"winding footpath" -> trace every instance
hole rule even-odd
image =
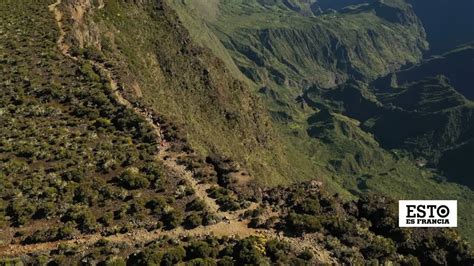
[[[156,159],[160,161],[170,170],[187,181],[195,191],[196,196],[205,202],[209,210],[225,220],[213,225],[203,226],[192,229],[185,229],[181,227],[166,231],[160,229],[153,231],[148,231],[144,229],[136,229],[128,233],[105,236],[98,234],[82,235],[70,240],[64,240],[26,245],[14,244],[0,247],[0,257],[11,257],[57,249],[61,244],[74,245],[86,248],[101,239],[114,243],[146,243],[166,236],[174,238],[191,237],[199,237],[209,235],[220,237],[237,237],[242,238],[254,235],[262,235],[268,238],[276,238],[291,243],[300,250],[307,249],[313,250],[316,256],[316,260],[327,263],[335,263],[328,252],[315,245],[311,240],[303,238],[293,238],[284,236],[272,230],[248,228],[248,220],[239,220],[240,216],[245,210],[258,208],[258,204],[254,203],[247,209],[232,213],[220,211],[214,199],[210,198],[206,191],[212,185],[198,183],[192,172],[187,170],[184,166],[177,163],[178,154],[170,152],[170,145],[168,142],[164,147],[160,147]],[[160,124],[154,121],[152,113],[143,108],[135,106],[124,97],[122,88],[114,77],[113,73],[103,64],[89,59],[89,63],[99,70],[101,75],[107,78],[114,97],[118,103],[132,110],[138,115],[144,118],[156,134],[157,143],[161,142],[163,129]],[[57,43],[58,48],[63,55],[75,61],[81,60],[69,53],[70,47],[65,41],[66,33],[64,29],[63,20],[64,15],[59,7],[63,0],[58,0],[53,4],[49,5],[49,10],[53,13],[59,32]],[[99,9],[104,8],[104,2],[100,1]]]

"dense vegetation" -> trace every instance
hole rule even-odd
[[[0,258],[0,265],[30,264],[171,265],[175,264],[206,265],[352,263],[448,264],[472,265],[472,250],[463,238],[473,239],[474,199],[471,176],[473,162],[472,95],[469,85],[472,61],[472,44],[418,64],[427,45],[423,28],[415,13],[405,1],[277,1],[153,1],[149,0],[65,1],[60,4],[66,42],[75,61],[58,50],[59,27],[47,5],[54,1],[5,0],[0,3],[0,254],[20,254],[22,258]],[[426,199],[457,199],[459,203],[459,230],[398,229],[395,199]],[[120,95],[135,108],[125,107],[111,90],[111,78],[118,82]],[[161,142],[154,127],[158,121],[166,142]],[[152,112],[152,124],[136,109]],[[156,156],[167,144],[171,148],[165,157]],[[406,62],[414,65],[398,71]],[[204,21],[195,17],[206,12]],[[307,179],[319,180],[308,183],[298,183]],[[209,231],[218,236],[203,236]],[[231,236],[226,230],[238,230]],[[287,187],[270,187],[281,183]],[[169,166],[176,160],[176,169]]]
[[[175,222],[173,216],[184,216],[185,206],[193,200],[193,190],[180,188],[188,186],[183,180],[167,172],[155,158],[157,144],[156,136],[141,117],[117,103],[110,93],[107,80],[88,63],[74,62],[60,54],[56,45],[57,34],[55,21],[43,2],[26,1],[2,1],[0,8],[2,24],[0,59],[1,64],[0,117],[1,138],[0,147],[0,219],[1,226],[0,237],[2,243],[32,243],[71,238],[79,234],[99,232],[104,233],[123,232],[138,227],[158,228],[162,225],[173,228],[183,221]],[[206,216],[205,210],[195,210],[199,216]],[[178,190],[190,193],[176,194]]]
[[[458,199],[463,210],[461,230],[471,239],[473,232],[468,223],[472,218],[471,202],[473,198],[471,173],[472,105],[471,75],[472,65],[472,44],[455,49],[455,46],[471,40],[472,20],[466,13],[456,11],[469,9],[469,1],[462,1],[458,4],[444,4],[440,1],[393,1],[350,0],[326,1],[276,1],[221,1],[219,5],[214,1],[170,1],[195,40],[209,48],[240,76],[244,75],[260,94],[280,132],[284,133],[288,151],[296,153],[299,159],[307,162],[303,168],[313,167],[316,176],[327,184],[329,190],[338,192],[345,198],[370,192],[381,192],[399,199],[443,198]],[[446,25],[471,25],[452,29],[453,38],[435,36],[438,23]],[[448,49],[454,50],[423,61],[423,53],[433,53]],[[435,19],[441,13],[457,18],[450,21]],[[452,27],[441,27],[442,32]],[[404,41],[396,40],[403,35]]]
[[[317,184],[305,183],[284,189],[278,188],[265,194],[263,202],[283,214],[279,217],[270,216],[262,220],[262,215],[257,211],[251,214],[257,219],[256,226],[281,228],[288,234],[307,234],[311,235],[326,247],[341,262],[352,264],[362,264],[370,260],[385,262],[389,261],[409,265],[415,265],[419,263],[423,265],[467,265],[473,262],[474,258],[469,246],[465,241],[461,240],[455,231],[442,229],[436,230],[398,228],[398,219],[397,202],[380,195],[367,195],[356,201],[344,202],[337,195],[329,197]]]
[[[81,247],[68,245],[63,245],[49,255],[43,254],[29,257],[25,262],[34,265],[48,263],[55,265],[69,265],[81,263],[81,265],[183,265],[256,265],[281,264],[306,265],[315,260],[312,252],[308,250],[298,250],[287,242],[258,235],[240,239],[234,239],[214,237],[173,239],[168,237],[162,237],[152,242],[134,247],[127,243],[115,243],[102,239],[97,241],[93,246],[89,247],[86,255],[81,254]],[[21,265],[22,261],[17,259],[0,260],[0,265]]]
[[[474,256],[470,247],[453,229],[436,229],[438,230],[397,228],[397,219],[396,202],[386,197],[374,195],[367,196],[355,201],[345,202],[338,195],[328,196],[318,182],[299,184],[284,188],[280,187],[264,191],[262,195],[262,204],[259,208],[246,212],[241,219],[251,219],[250,225],[261,230],[273,229],[281,233],[277,236],[270,236],[264,233],[258,234],[248,237],[224,237],[212,236],[196,237],[162,236],[153,241],[132,243],[118,239],[110,239],[102,238],[87,246],[72,243],[62,244],[52,251],[30,254],[22,260],[27,263],[53,263],[61,265],[75,263],[107,265],[173,265],[183,263],[187,265],[263,265],[271,264],[286,265],[310,265],[320,262],[326,251],[333,258],[332,262],[353,264],[374,263],[393,263],[405,265],[459,265],[471,265],[474,261]],[[20,260],[8,259],[0,263],[14,262]],[[316,247],[324,247],[327,251],[320,250]],[[297,238],[297,242],[288,239]]]

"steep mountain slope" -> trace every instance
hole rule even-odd
[[[157,143],[153,131],[142,118],[120,105],[111,95],[108,85],[88,62],[72,62],[57,51],[58,34],[55,21],[45,4],[33,4],[29,1],[3,1],[0,8],[2,16],[0,61],[2,74],[0,96],[1,108],[0,177],[1,241],[7,243],[15,237],[30,237],[35,230],[51,231],[51,238],[61,235],[67,238],[78,231],[87,232],[101,228],[96,221],[108,215],[116,208],[125,208],[129,205],[124,198],[135,196],[126,190],[131,186],[144,188],[144,199],[151,190],[145,189],[155,182],[168,180],[161,165],[153,160]],[[112,223],[121,227],[133,220],[133,215],[124,215]],[[170,189],[176,185],[174,181],[164,186]],[[33,23],[38,26],[33,29],[29,26]],[[4,227],[11,224],[15,227]]]
[[[412,164],[416,162],[423,169],[427,162],[432,166],[448,165],[440,160],[444,153],[472,139],[472,103],[458,93],[442,78],[431,78],[414,83],[390,93],[373,94],[373,88],[362,83],[354,81],[334,89],[322,89],[314,87],[306,91],[304,95],[305,102],[318,112],[314,117],[316,127],[309,127],[309,133],[316,137],[333,144],[329,147],[340,147],[340,151],[332,150],[334,157],[344,159],[335,161],[340,177],[351,172],[358,178],[343,178],[338,182],[345,182],[346,188],[356,187],[359,191],[366,192],[371,190],[380,191],[399,197],[407,197],[422,198],[426,195],[436,195],[428,191],[433,189],[444,194],[446,198],[454,197],[468,205],[473,195],[472,190],[440,181],[444,178],[437,178],[438,182],[423,180],[421,176],[443,175],[443,172],[429,173],[417,170]],[[471,184],[471,178],[461,180],[459,176],[444,171],[449,180],[467,185]],[[351,117],[352,123],[341,124],[343,120],[335,120],[341,114]],[[464,164],[459,170],[467,173],[472,164]],[[359,169],[360,165],[369,165],[371,167]],[[459,197],[462,190],[466,197]],[[467,149],[462,149],[465,156]],[[472,155],[465,158],[469,161]],[[465,230],[470,231],[467,224]],[[389,154],[386,150],[393,150]],[[424,188],[418,191],[419,186]]]
[[[144,1],[138,5],[132,3],[117,1],[111,1],[88,20],[95,25],[97,35],[104,33],[100,39],[100,45],[96,46],[92,43],[86,44],[82,49],[98,50],[102,57],[108,60],[120,78],[127,86],[130,98],[141,102],[179,125],[194,149],[204,154],[216,153],[229,156],[247,166],[253,176],[259,176],[262,183],[277,183],[284,180],[283,176],[294,176],[303,174],[289,167],[287,161],[292,161],[281,151],[282,145],[266,113],[261,107],[258,99],[245,84],[233,77],[220,61],[213,57],[209,51],[192,44],[187,31],[177,22],[174,14],[163,5],[153,6],[152,2]],[[302,176],[309,176],[309,171]]]
[[[388,89],[391,85],[395,87],[405,85],[418,80],[430,77],[440,76],[441,75],[447,78],[454,88],[461,94],[470,100],[474,100],[474,89],[472,83],[472,78],[474,74],[474,44],[467,44],[444,54],[428,59],[421,63],[410,67],[374,81],[372,84],[380,90]]]
[[[2,75],[0,86],[1,117],[0,168],[0,264],[8,264],[4,257],[33,253],[52,250],[63,241],[74,239],[90,239],[94,243],[103,236],[158,229],[162,227],[169,229],[177,227],[186,221],[193,220],[191,228],[206,220],[215,220],[214,214],[203,203],[187,210],[186,206],[201,200],[191,183],[173,167],[156,157],[158,152],[163,153],[163,147],[158,147],[161,137],[149,116],[139,112],[120,96],[115,80],[110,76],[103,64],[86,57],[75,57],[70,54],[69,47],[64,41],[66,25],[60,10],[66,8],[60,2],[15,1],[4,1],[0,3],[0,17],[5,23],[0,24],[0,63]],[[39,254],[35,263],[49,263]],[[167,139],[173,132],[166,132]]]
[[[357,5],[367,4],[375,2],[377,0],[317,0],[312,5],[312,9],[316,11],[317,12],[328,12],[335,10],[335,11],[339,11],[350,6]]]
[[[398,198],[455,198],[460,200],[462,208],[470,208],[473,194],[468,188],[441,181],[443,172],[431,172],[423,168],[426,159],[435,166],[444,152],[468,140],[471,133],[470,104],[458,91],[467,96],[470,67],[469,46],[418,65],[423,52],[428,48],[422,26],[411,6],[404,1],[262,1],[251,2],[230,1],[170,1],[195,40],[208,47],[232,68],[238,67],[241,73],[232,74],[254,84],[276,123],[291,144],[288,151],[299,151],[301,158],[309,158],[324,170],[326,183],[340,185],[339,192],[349,191],[356,195],[373,191],[383,192]],[[471,215],[467,214],[461,227],[466,235],[473,236],[468,224]],[[448,76],[452,82],[429,78],[440,74]],[[397,80],[396,75],[400,75],[397,93],[389,89]],[[405,63],[415,65],[404,72],[397,70]],[[386,76],[371,85],[362,84],[381,76]],[[340,83],[345,83],[335,89],[323,89]],[[409,73],[414,73],[411,81]],[[241,78],[243,73],[248,79]],[[451,176],[450,180],[459,180]]]
[[[453,49],[457,46],[474,41],[474,20],[471,18],[474,11],[474,2],[471,0],[459,0],[454,2],[447,0],[410,0],[409,2],[413,7],[418,17],[420,18],[427,33],[427,37],[430,44],[430,54],[439,54]]]
[[[110,64],[102,60],[97,52],[91,49],[83,50],[75,45],[94,39],[94,25],[89,23],[81,24],[92,9],[103,9],[103,5],[93,6],[87,1],[59,1],[46,3],[26,0],[0,2],[0,16],[6,23],[1,25],[0,60],[2,73],[0,166],[0,264],[50,264],[69,265],[81,262],[91,264],[125,258],[135,250],[136,245],[146,245],[162,236],[171,237],[177,242],[182,235],[199,236],[210,230],[225,238],[236,234],[243,236],[256,235],[258,231],[248,227],[248,220],[239,220],[239,213],[228,213],[239,209],[244,212],[250,203],[216,183],[226,176],[241,174],[232,161],[215,156],[205,161],[191,150],[176,128],[138,102],[130,102],[121,82],[113,71]],[[332,260],[323,250],[317,251],[312,242],[309,261],[315,253],[324,256],[316,260],[328,262]],[[110,242],[117,244],[112,253],[104,249]],[[269,238],[277,245],[276,234],[267,230]],[[294,260],[301,251],[290,248],[286,251],[294,253]],[[216,248],[233,247],[234,240]]]
[[[471,189],[474,188],[474,180],[472,177],[472,172],[474,169],[473,165],[474,149],[473,141],[472,139],[464,143],[444,152],[442,156],[439,161],[439,165],[438,166],[441,171],[452,180],[459,183],[464,184],[470,187]]]
[[[299,84],[314,83],[327,87],[343,82],[347,77],[370,78],[385,74],[389,71],[409,62],[417,62],[426,46],[423,29],[410,8],[395,1],[387,3],[379,2],[338,13],[329,13],[318,16],[308,16],[288,7],[288,1],[262,1],[251,4],[240,1],[220,1],[216,19],[207,22],[211,28],[231,54],[241,71],[248,77],[259,84],[295,86]],[[179,8],[187,8],[186,2],[174,3]]]
[[[426,198],[460,195],[461,230],[469,219],[471,195],[461,187],[449,183],[436,184],[428,171],[417,168],[403,156],[399,158],[379,148],[373,137],[360,129],[359,123],[317,103],[317,93],[302,95],[304,105],[311,104],[312,109],[301,112],[308,115],[305,122],[310,128],[291,128],[296,137],[286,142],[306,140],[295,135],[308,133],[313,155],[323,157],[317,163],[328,162],[319,168],[336,180],[314,181],[286,187],[268,188],[252,185],[245,169],[238,162],[264,163],[271,158],[278,164],[291,156],[271,145],[281,140],[256,99],[244,84],[230,76],[221,62],[206,50],[194,45],[172,11],[162,1],[110,1],[62,0],[45,2],[30,0],[7,0],[0,3],[0,41],[1,90],[0,129],[0,184],[0,265],[66,265],[77,264],[95,265],[248,264],[358,264],[369,261],[402,264],[472,264],[473,256],[469,246],[454,230],[404,229],[396,228],[396,203],[387,197],[370,196],[350,201],[332,193],[338,183],[349,189],[351,179],[363,171],[368,173],[357,180],[358,193],[366,190],[387,192],[400,198],[407,197],[406,187]],[[295,169],[281,169],[299,164],[278,165],[273,171],[287,179],[276,183],[290,183],[292,176],[284,176],[285,171],[295,174]],[[242,141],[248,136],[243,148],[233,143],[223,144],[223,139]],[[237,162],[221,155],[236,152]],[[255,175],[260,181],[274,176]],[[261,167],[264,174],[272,167],[267,165]]]
[[[444,169],[448,162],[443,162],[444,153],[448,151],[453,155],[452,149],[457,150],[457,147],[464,146],[462,154],[469,158],[465,144],[471,141],[474,136],[473,119],[473,103],[467,99],[454,88],[444,76],[437,76],[433,77],[426,77],[395,88],[383,87],[384,89],[374,94],[374,88],[357,82],[352,82],[335,89],[323,91],[317,90],[309,90],[308,95],[312,101],[312,105],[332,110],[348,116],[361,122],[362,129],[373,134],[382,147],[386,149],[401,149],[409,152],[414,158],[418,158],[418,163],[422,165],[428,163],[431,168],[442,164]],[[454,175],[444,172],[448,177],[463,184],[471,184],[470,177],[463,181]],[[472,164],[464,164],[461,171],[469,170]]]
[[[460,159],[465,157],[468,162],[474,155],[470,143],[474,137],[473,118],[474,104],[466,98],[473,99],[472,79],[474,64],[473,45],[467,45],[438,57],[433,58],[423,63],[395,73],[372,83],[381,93],[379,98],[386,105],[392,105],[392,110],[383,114],[372,114],[378,120],[369,122],[369,128],[385,146],[393,148],[404,148],[420,156],[427,158],[435,165],[439,165],[440,169],[452,180],[469,185],[472,189],[472,178],[468,177],[466,173],[472,170],[472,164]],[[398,134],[387,134],[396,128]],[[402,125],[409,125],[409,127],[402,127]],[[455,163],[454,158],[458,159]]]
[[[393,111],[389,111],[381,116],[377,117],[377,121],[373,121],[367,122],[374,124],[369,128],[374,134],[380,138],[381,142],[388,147],[393,148],[405,145],[405,148],[415,151],[415,153],[433,158],[438,158],[437,151],[441,152],[457,143],[461,143],[473,137],[472,103],[468,101],[461,95],[443,78],[433,78],[419,81],[411,84],[402,89],[398,92],[387,95],[380,96],[382,102],[386,105],[391,105]],[[388,132],[400,127],[397,134],[388,134]],[[402,127],[403,124],[407,126]]]

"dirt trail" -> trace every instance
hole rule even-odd
[[[147,231],[143,229],[138,229],[128,233],[109,236],[104,237],[99,234],[85,235],[79,238],[70,240],[65,240],[50,242],[27,245],[11,245],[4,247],[0,247],[0,257],[5,256],[16,256],[29,253],[46,251],[56,249],[60,245],[72,245],[82,247],[90,246],[97,242],[98,240],[103,239],[113,243],[147,243],[163,236],[167,236],[173,238],[190,237],[197,237],[209,235],[212,235],[220,237],[225,236],[234,236],[245,237],[258,234],[264,234],[264,232],[260,230],[248,228],[247,222],[232,221],[229,223],[220,223],[208,226],[203,226],[192,229],[185,229],[180,227],[172,230],[166,231],[163,230]]]
[[[214,213],[223,218],[221,214],[220,216],[219,206],[214,199],[210,198],[206,190],[213,186],[209,184],[202,184],[198,183],[194,177],[192,172],[186,169],[184,165],[179,165],[176,160],[177,156],[169,152],[169,144],[165,144],[160,151],[157,157],[164,163],[164,165],[170,169],[173,169],[175,173],[182,177],[188,182],[195,192],[197,197],[205,202],[210,212]]]
[[[247,222],[241,221],[231,221],[228,223],[220,223],[208,226],[203,226],[193,229],[185,229],[181,227],[168,231],[158,230],[149,232],[143,229],[136,230],[129,233],[112,235],[104,237],[99,234],[86,235],[76,239],[50,242],[27,245],[11,245],[4,247],[0,247],[0,257],[12,257],[39,252],[43,252],[56,249],[61,245],[74,246],[84,249],[95,244],[99,240],[103,239],[111,243],[125,243],[144,244],[155,240],[165,236],[172,238],[179,239],[185,237],[193,237],[195,238],[208,236],[245,238],[251,236],[261,236],[267,239],[275,238],[290,243],[298,251],[302,251],[306,249],[312,250],[315,256],[316,261],[328,264],[335,264],[336,262],[332,258],[329,252],[314,244],[312,240],[308,238],[293,238],[278,234],[273,230],[249,228]]]
[[[136,230],[129,233],[115,235],[104,237],[99,234],[87,235],[76,239],[26,245],[10,245],[6,247],[0,247],[0,257],[12,257],[35,252],[42,252],[56,249],[61,245],[67,245],[79,247],[84,249],[102,239],[112,243],[132,243],[136,244],[140,243],[144,244],[165,236],[178,239],[185,237],[193,237],[197,238],[207,236],[226,237],[234,237],[243,238],[251,236],[261,236],[268,239],[275,238],[290,243],[299,251],[306,249],[314,251],[316,261],[332,264],[335,262],[327,251],[314,244],[310,239],[300,238],[292,238],[281,235],[272,230],[248,228],[247,222],[241,221],[231,221],[228,223],[220,223],[208,226],[201,226],[194,229],[185,229],[181,227],[169,231],[157,230],[149,232],[143,229]]]
[[[233,219],[233,220],[238,219],[239,214],[244,212],[224,213],[219,211],[219,207],[215,200],[209,197],[206,191],[213,185],[198,183],[191,172],[185,169],[185,166],[179,165],[177,162],[178,154],[169,151],[170,145],[168,142],[167,145],[163,147],[159,147],[159,152],[157,156],[158,160],[162,161],[164,165],[183,178],[189,183],[195,192],[197,197],[204,201],[210,211],[220,217],[228,220]],[[157,138],[157,143],[161,142],[163,134],[163,130],[160,124],[153,119],[153,114],[144,108],[135,106],[123,96],[124,91],[117,81],[112,71],[103,64],[89,59],[89,63],[93,65],[102,75],[106,77],[114,97],[118,103],[132,110],[138,115],[145,119],[150,127],[152,127]],[[66,34],[62,20],[64,16],[59,7],[63,0],[57,0],[55,3],[49,6],[49,10],[53,13],[58,26],[60,35],[58,39],[57,44],[61,53],[75,61],[80,61],[77,57],[72,56],[69,52],[70,48],[65,42],[65,38]],[[100,9],[104,7],[103,1],[98,8]]]
[[[273,230],[248,228],[248,221],[243,221],[239,220],[240,215],[247,210],[256,208],[260,205],[253,203],[249,208],[231,213],[220,211],[218,205],[214,199],[210,198],[206,191],[212,185],[198,183],[191,172],[177,162],[178,155],[170,151],[170,143],[160,148],[156,159],[163,162],[165,166],[187,181],[191,185],[195,192],[197,197],[204,201],[210,210],[225,220],[216,224],[207,226],[201,226],[190,230],[179,227],[175,229],[167,231],[162,230],[148,231],[141,229],[133,230],[129,233],[112,235],[104,237],[99,234],[84,235],[72,240],[66,240],[26,245],[16,245],[0,246],[0,257],[13,256],[56,249],[61,244],[66,244],[84,247],[92,245],[101,239],[105,239],[111,242],[120,243],[144,243],[152,241],[163,236],[178,238],[186,236],[196,237],[210,235],[221,237],[226,236],[247,237],[253,235],[262,235],[268,238],[277,238],[293,244],[301,250],[307,248],[315,251],[316,259],[321,262],[334,263],[329,253],[314,245],[313,241],[303,238],[290,238],[277,233]],[[163,135],[161,125],[154,120],[152,113],[143,108],[135,106],[123,96],[123,89],[116,80],[112,72],[104,64],[90,60],[88,61],[102,73],[106,77],[109,82],[110,87],[117,102],[132,110],[137,114],[143,117],[154,130],[158,139],[157,143],[160,143]],[[59,49],[63,55],[75,61],[80,61],[77,57],[72,56],[69,52],[70,48],[65,42],[66,33],[62,21],[64,15],[58,7],[62,4],[62,0],[57,0],[55,3],[50,5],[49,9],[54,15],[60,34],[58,38],[57,43]],[[103,1],[100,1],[99,9],[104,7]]]
[[[181,154],[175,153],[170,151],[171,144],[167,143],[164,147],[159,147],[159,152],[156,158],[164,163],[164,165],[188,182],[195,191],[197,197],[204,201],[208,207],[210,211],[223,218],[237,220],[239,216],[234,213],[229,213],[221,212],[218,205],[214,199],[210,198],[206,191],[213,185],[198,183],[194,177],[192,172],[187,170],[183,165],[178,164],[177,159]],[[157,139],[157,143],[161,142],[164,130],[160,124],[153,119],[153,114],[145,108],[133,105],[123,94],[124,92],[123,87],[120,86],[111,70],[107,68],[104,64],[91,60],[87,61],[94,66],[108,81],[109,85],[114,97],[118,103],[132,110],[138,115],[144,118],[147,122],[154,130]],[[63,0],[58,0],[48,7],[53,14],[56,20],[60,35],[57,42],[60,51],[66,56],[78,62],[79,58],[73,56],[69,53],[70,47],[65,42],[65,36],[66,34],[62,20],[64,16],[59,7]],[[241,229],[246,228],[250,234],[254,231],[241,223],[236,228],[240,229],[240,234],[246,234]],[[102,1],[98,8],[103,8],[104,6]],[[222,223],[228,227],[229,223]],[[235,221],[230,222],[235,224]],[[207,229],[212,231],[212,228]],[[231,230],[231,232],[236,230]]]
[[[215,200],[209,197],[206,191],[212,185],[198,183],[194,177],[192,172],[188,171],[184,166],[177,163],[178,154],[169,151],[171,146],[169,142],[163,147],[158,147],[159,152],[156,159],[162,161],[164,165],[181,177],[185,179],[192,187],[196,193],[196,196],[205,202],[208,206],[209,210],[222,218],[225,217],[222,212],[219,211],[219,207],[215,201]],[[161,142],[163,134],[163,130],[161,125],[153,119],[153,114],[144,108],[135,106],[125,98],[123,89],[119,84],[111,71],[102,63],[91,60],[88,62],[93,65],[102,75],[106,77],[113,94],[118,103],[132,110],[147,121],[148,125],[153,128],[157,139],[157,143]],[[69,52],[70,47],[64,43],[66,33],[64,30],[62,21],[63,15],[58,6],[62,3],[62,0],[56,0],[58,1],[49,6],[50,11],[54,14],[60,33],[57,43],[60,50],[64,55],[76,61],[80,60],[76,57],[72,56]],[[103,7],[102,5],[98,7]]]
[[[57,0],[56,2],[50,5],[49,4],[49,9],[53,14],[59,29],[59,32],[60,36],[58,37],[57,44],[62,54],[76,61],[78,60],[77,58],[70,55],[69,52],[69,48],[70,48],[64,41],[66,34],[64,30],[62,21],[63,15],[61,11],[60,11],[58,7],[62,2],[62,0]]]

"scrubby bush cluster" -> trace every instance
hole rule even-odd
[[[213,187],[206,192],[208,192],[210,197],[216,199],[216,203],[219,205],[221,210],[226,211],[234,211],[242,208],[244,204],[243,203],[238,201],[237,198],[231,190],[221,187]]]
[[[168,204],[169,208],[163,215],[158,215],[143,205],[159,194],[164,197],[172,197],[177,189],[179,178],[170,179],[168,174],[155,159],[157,140],[153,130],[141,116],[117,103],[110,90],[108,81],[101,72],[86,60],[75,62],[62,55],[57,48],[57,26],[45,3],[30,1],[21,1],[11,4],[7,1],[0,3],[0,47],[0,167],[0,226],[7,229],[0,232],[1,240],[13,235],[26,244],[69,238],[73,235],[109,231],[111,227],[126,228],[163,223],[172,227],[180,225],[189,214],[176,212],[193,200],[192,190],[181,184],[188,193]],[[84,58],[98,57],[90,47],[77,52],[84,54]],[[192,226],[199,224],[199,218],[194,214],[186,220]],[[35,229],[34,223],[46,225]]]
[[[474,263],[474,256],[470,247],[454,230],[440,229],[402,228],[398,227],[398,214],[396,202],[386,197],[378,195],[368,195],[356,201],[345,202],[336,195],[332,196],[322,191],[318,185],[308,183],[304,183],[284,189],[279,188],[268,191],[264,197],[264,202],[281,212],[280,222],[272,223],[274,228],[279,228],[290,235],[314,234],[327,249],[342,262],[359,264],[367,261],[388,262],[394,262],[406,264],[419,263],[429,265],[466,265]],[[267,224],[267,221],[260,221],[253,226],[261,226]],[[247,214],[258,218],[259,212]]]
[[[188,265],[267,265],[271,264],[280,265],[308,265],[313,262],[314,254],[309,249],[295,250],[289,243],[275,239],[269,239],[264,236],[255,236],[242,239],[235,239],[210,237],[178,240],[165,237],[161,239],[140,246],[138,250],[127,244],[123,243],[119,244],[100,239],[94,246],[88,247],[87,252],[81,252],[81,247],[62,245],[56,250],[47,254],[27,258],[28,262],[33,263],[46,262],[60,264],[65,261],[66,256],[69,260],[69,263],[81,261],[83,263],[96,265],[175,265],[179,264]]]

